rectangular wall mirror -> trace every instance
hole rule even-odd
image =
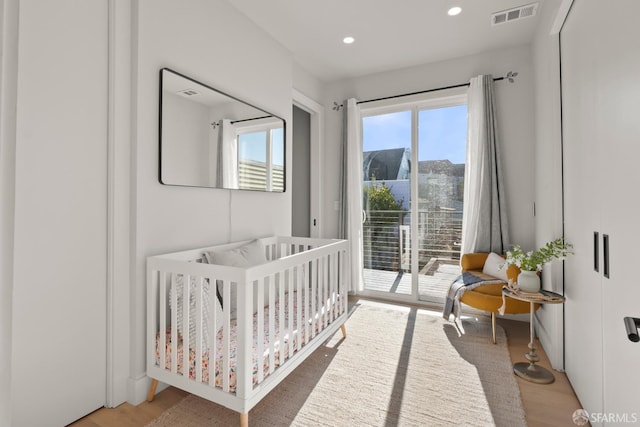
[[[170,69],[164,67],[160,72],[160,152],[159,179],[162,184],[169,185],[279,192],[285,192],[285,123],[283,119]]]

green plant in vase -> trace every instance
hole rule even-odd
[[[515,265],[522,271],[518,277],[518,286],[520,290],[527,292],[538,292],[540,289],[540,280],[537,273],[542,271],[544,265],[558,259],[562,259],[571,254],[572,245],[565,242],[563,238],[558,238],[547,243],[536,251],[532,251],[524,252],[519,245],[514,245],[512,249],[506,253],[507,256],[505,265]]]

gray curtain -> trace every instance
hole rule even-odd
[[[238,143],[236,133],[236,128],[229,119],[221,119],[219,123],[218,154],[218,158],[216,170],[217,174],[217,186],[229,189],[235,189],[239,188],[238,153]]]
[[[349,241],[350,253],[350,291],[356,293],[363,289],[364,283],[363,275],[362,230],[362,141],[360,131],[360,115],[356,100],[351,98],[344,102],[343,132],[341,170],[341,195],[339,237]]]
[[[342,135],[341,145],[340,184],[340,202],[338,239],[348,239],[348,223],[349,219],[348,190],[348,138],[348,116],[347,99],[343,103],[343,112]]]
[[[509,249],[508,223],[499,148],[493,80],[492,75],[481,75],[471,79],[468,96],[468,134],[465,179],[463,219],[462,253],[481,252],[495,252],[501,254]]]

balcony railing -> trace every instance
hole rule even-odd
[[[364,268],[394,271],[409,270],[411,263],[411,236],[410,211],[367,211],[367,219],[363,225],[364,239]],[[462,210],[418,210],[418,264],[421,271],[434,259],[443,259],[458,260],[460,256],[460,245],[462,230]]]

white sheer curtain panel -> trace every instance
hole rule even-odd
[[[224,188],[237,189],[239,185],[238,158],[238,145],[235,126],[227,119],[222,119],[220,123],[218,147],[218,162],[217,167],[218,185]]]
[[[342,103],[345,107],[344,111],[342,144],[341,179],[341,195],[339,233],[339,237],[349,241],[351,258],[350,279],[350,289],[354,294],[362,290],[364,285],[363,278],[362,236],[363,232],[362,221],[362,189],[363,163],[360,115],[359,108],[355,99],[351,98]]]
[[[468,135],[466,161],[462,237],[462,253],[481,252],[495,252],[501,254],[508,250],[509,243],[505,196],[502,180],[502,172],[499,149],[492,75],[481,75],[471,79],[468,95]]]

